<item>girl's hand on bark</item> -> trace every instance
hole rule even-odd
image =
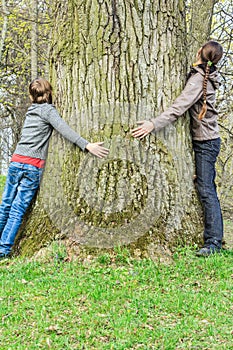
[[[131,131],[133,137],[141,139],[148,135],[150,133],[151,133],[154,128],[154,126],[152,122],[147,120],[141,120],[143,121],[138,121],[137,123],[139,126]]]
[[[99,158],[103,158],[107,156],[109,152],[109,150],[101,145],[103,145],[103,142],[97,142],[95,143],[88,143],[86,147],[86,148],[90,153]]]

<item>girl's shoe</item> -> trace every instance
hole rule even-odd
[[[218,247],[214,245],[209,245],[211,246],[207,246],[200,249],[196,254],[196,255],[202,257],[200,256],[207,257],[213,254],[220,253],[221,249]]]

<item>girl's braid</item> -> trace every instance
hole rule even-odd
[[[203,119],[207,111],[207,87],[209,75],[210,73],[210,69],[212,65],[215,66],[221,58],[223,54],[223,49],[221,45],[217,42],[212,40],[209,41],[202,46],[200,54],[202,62],[205,63],[205,75],[203,83],[203,104],[202,108],[198,117],[199,121]]]
[[[203,105],[201,110],[198,116],[198,119],[201,120],[203,119],[207,111],[207,87],[210,70],[210,68],[212,64],[211,60],[206,63],[205,74],[205,75],[203,83]]]

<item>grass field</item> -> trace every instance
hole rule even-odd
[[[195,252],[187,248],[176,252],[173,257],[173,263],[166,265],[159,264],[149,260],[136,260],[131,258],[127,250],[117,250],[113,257],[106,253],[96,259],[79,262],[66,262],[66,247],[55,245],[47,263],[19,258],[0,262],[1,285],[0,290],[0,350],[28,350],[41,349],[64,350],[83,349],[90,350],[159,349],[163,350],[194,349],[210,350],[233,349],[233,250],[228,250],[221,254],[204,259],[195,257]],[[224,225],[232,240],[232,222],[228,220]],[[0,176],[0,194],[4,185],[5,177]]]
[[[222,254],[206,258],[196,258],[194,252],[188,249],[180,250],[175,253],[173,263],[164,266],[149,260],[139,260],[131,259],[127,250],[118,250],[113,257],[105,254],[96,259],[79,262],[65,262],[66,253],[64,249],[55,249],[47,263],[18,259],[1,262],[0,267],[1,280],[0,299],[1,306],[0,310],[1,322],[0,334],[1,350],[66,349],[112,349],[116,350],[131,349],[217,349],[233,349],[233,251],[226,251]]]
[[[2,175],[0,175],[0,203],[1,201],[2,193],[3,191],[6,179],[6,176]]]

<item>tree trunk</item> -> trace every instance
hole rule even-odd
[[[188,115],[181,118],[174,124],[140,142],[130,137],[130,129],[134,127],[138,120],[151,118],[163,111],[180,92],[184,86],[188,53],[184,3],[180,0],[160,1],[122,1],[71,0],[57,2],[52,58],[52,83],[55,88],[56,103],[64,119],[84,137],[90,141],[103,140],[110,149],[110,153],[107,159],[99,160],[75,147],[55,133],[52,139],[45,172],[40,193],[28,217],[22,238],[19,245],[23,254],[31,253],[50,240],[67,237],[82,247],[95,248],[110,248],[121,245],[127,245],[135,249],[139,248],[144,256],[151,256],[180,244],[197,242],[201,239],[203,229],[202,215],[193,182],[194,168]]]
[[[3,23],[1,32],[0,49],[0,63],[2,66],[2,56],[4,49],[5,41],[7,32],[8,18],[8,11],[7,7],[6,0],[2,0],[2,5],[3,19]]]
[[[187,50],[189,64],[193,63],[193,58],[199,49],[206,41],[210,39],[211,28],[213,12],[215,3],[219,1],[214,0],[198,1],[192,0],[188,1],[187,8],[188,6],[187,17],[187,41],[188,51]]]
[[[31,36],[31,80],[35,79],[38,75],[38,0],[31,0],[32,21]]]

